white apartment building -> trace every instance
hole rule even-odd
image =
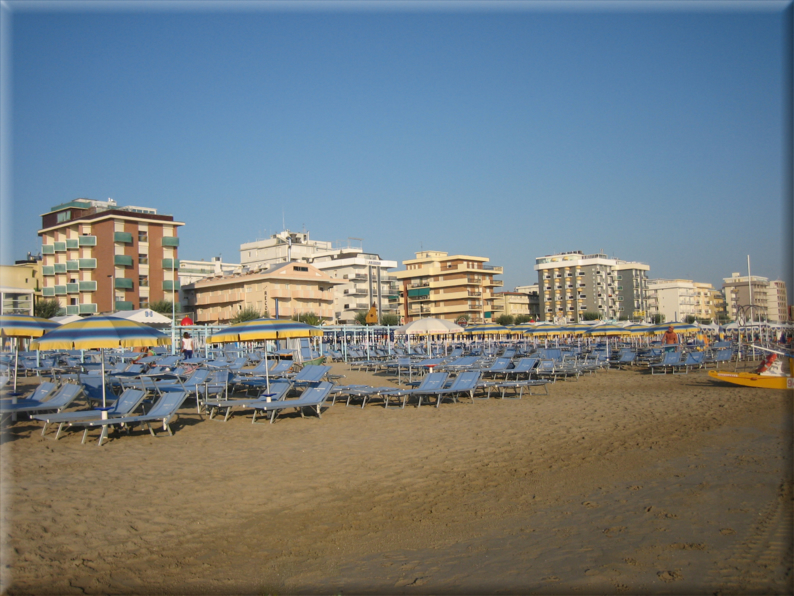
[[[603,318],[645,320],[648,314],[647,289],[647,272],[651,268],[646,264],[615,259],[601,253],[585,255],[580,250],[536,258],[535,269],[538,273],[538,285],[540,301],[540,318],[549,321],[581,322],[584,312],[596,312]]]
[[[663,315],[665,322],[685,321],[687,316],[698,317],[698,291],[695,284],[692,280],[676,279],[668,280],[662,279],[648,280],[647,284],[649,311],[651,316]]]
[[[765,320],[776,323],[788,321],[787,291],[785,282],[781,280],[775,280],[770,282],[768,278],[754,275],[749,279],[737,272],[733,272],[730,278],[723,278],[723,289],[727,314],[735,320]]]
[[[298,261],[310,263],[333,279],[345,282],[334,286],[334,323],[353,323],[358,312],[367,311],[374,305],[380,314],[397,314],[399,305],[399,291],[396,278],[388,274],[388,270],[398,267],[396,261],[383,260],[376,254],[364,252],[361,239],[351,237],[346,241],[335,243],[310,239],[309,232],[294,233],[287,229],[266,239],[243,244],[240,248],[241,262],[244,271],[257,271],[292,261]]]

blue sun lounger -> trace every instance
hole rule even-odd
[[[426,375],[419,386],[414,389],[408,389],[402,390],[396,389],[392,391],[385,391],[380,394],[384,397],[384,407],[388,409],[388,402],[390,397],[402,398],[402,404],[401,409],[404,409],[407,399],[414,395],[425,394],[434,391],[443,387],[446,382],[448,374],[444,372],[434,372]]]
[[[447,388],[441,388],[431,392],[419,393],[419,405],[421,405],[422,395],[432,396],[436,396],[436,407],[438,408],[442,400],[448,397],[457,403],[457,395],[468,394],[474,404],[474,391],[476,390],[480,375],[479,371],[467,371],[459,374],[454,380],[451,386]]]
[[[85,443],[88,432],[91,428],[101,427],[101,433],[99,438],[98,445],[102,445],[103,440],[107,439],[108,427],[113,426],[128,425],[139,423],[146,425],[152,436],[156,436],[150,423],[162,421],[163,427],[168,432],[169,436],[173,435],[170,427],[170,423],[179,408],[188,396],[187,392],[168,392],[161,397],[148,414],[137,416],[132,416],[85,421],[70,422],[69,426],[84,426],[85,428],[81,443]]]
[[[64,426],[72,422],[80,421],[101,419],[101,410],[96,409],[92,410],[85,410],[42,415],[41,414],[32,416],[31,418],[43,421],[44,425],[42,431],[44,437],[49,424],[59,423],[59,427],[54,438],[57,441]],[[138,389],[126,389],[119,397],[114,404],[108,411],[108,418],[115,418],[130,415],[141,403],[146,395],[145,391]]]
[[[323,404],[331,391],[333,384],[326,381],[305,390],[298,399],[290,399],[277,401],[254,406],[256,410],[260,409],[270,414],[270,423],[272,424],[279,413],[285,409],[293,408],[297,408],[303,418],[305,408],[314,409],[317,414],[318,418],[321,417],[321,409]]]
[[[270,383],[270,393],[261,395],[258,399],[237,399],[207,400],[204,405],[209,414],[209,419],[213,420],[217,411],[221,409],[225,409],[225,413],[224,422],[228,420],[234,408],[240,408],[244,409],[253,408],[254,412],[252,423],[256,422],[256,409],[259,405],[266,407],[271,402],[283,400],[292,385],[286,380],[277,380]]]
[[[33,414],[52,410],[59,412],[70,405],[83,391],[82,385],[71,383],[66,383],[59,389],[48,399],[42,402],[25,402],[14,404],[3,404],[1,412],[3,417],[21,413]]]

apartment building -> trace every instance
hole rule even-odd
[[[668,280],[662,279],[647,280],[649,311],[652,316],[662,315],[665,322],[684,321],[689,317],[698,317],[699,307],[695,283],[691,280],[677,279]]]
[[[177,272],[179,285],[178,299],[183,311],[188,311],[188,305],[186,296],[184,291],[184,287],[197,281],[210,277],[219,277],[225,275],[230,275],[236,272],[241,272],[242,269],[240,264],[224,263],[220,257],[214,257],[209,261],[180,259]]]
[[[260,271],[241,271],[232,274],[198,280],[184,287],[188,309],[195,312],[195,322],[199,324],[227,324],[240,312],[247,309],[253,309],[271,318],[289,319],[298,314],[313,313],[327,322],[333,322],[334,287],[344,282],[333,279],[311,264],[299,262],[290,262]]]
[[[86,314],[145,308],[152,302],[172,299],[179,288],[177,273],[179,265],[177,251],[179,244],[177,229],[185,223],[174,220],[172,215],[159,214],[156,209],[136,206],[119,206],[111,198],[107,201],[78,199],[54,206],[42,216],[42,226],[38,233],[42,240],[42,297],[57,299],[67,314]]]
[[[538,273],[538,284],[541,310],[540,317],[546,321],[577,322],[582,321],[584,312],[598,313],[602,318],[617,319],[646,320],[648,313],[647,288],[647,273],[651,267],[642,263],[619,260],[600,253],[584,255],[580,250],[536,258],[535,269]]]
[[[309,232],[297,233],[285,230],[265,240],[242,244],[240,248],[241,265],[248,270],[253,271],[289,262],[301,262],[310,263],[333,279],[342,281],[334,287],[334,321],[338,323],[353,323],[358,312],[367,311],[374,305],[380,314],[397,314],[399,305],[399,289],[397,281],[387,270],[397,267],[397,261],[383,260],[377,254],[364,252],[362,245],[362,239],[352,238],[335,243],[310,239]]]
[[[493,318],[494,300],[493,294],[494,288],[503,286],[503,281],[494,278],[504,272],[502,267],[487,265],[489,258],[464,255],[450,255],[446,252],[436,251],[423,251],[415,253],[417,258],[402,262],[407,269],[394,273],[401,284],[402,313],[405,323],[422,318],[435,317],[456,321],[467,317],[470,323],[490,322]]]
[[[723,278],[723,289],[727,313],[733,320],[746,321],[751,319],[755,321],[764,320],[777,323],[788,321],[787,291],[785,282],[781,280],[774,280],[770,282],[768,278],[754,275],[750,278],[735,271],[730,278]]]
[[[539,284],[529,284],[531,285],[517,286],[514,291],[528,295],[529,303],[529,314],[532,320],[538,320],[540,317],[541,310],[539,290]]]
[[[494,292],[493,297],[493,320],[497,319],[504,314],[513,317],[520,316],[530,317],[530,296],[526,293],[515,291],[511,292]]]

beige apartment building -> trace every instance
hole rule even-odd
[[[41,267],[40,262],[33,260],[20,262],[14,265],[0,265],[0,314],[22,314],[33,315],[35,302],[41,295],[41,288],[39,283],[41,279]]]
[[[727,313],[733,320],[764,320],[775,323],[788,322],[788,305],[786,283],[780,279],[771,281],[767,278],[753,275],[751,279],[738,273],[732,273],[731,278],[724,278],[723,290],[725,299]]]
[[[504,272],[502,267],[487,265],[489,258],[464,255],[450,255],[446,252],[436,251],[422,251],[416,253],[416,258],[402,262],[407,269],[394,273],[401,285],[401,313],[405,322],[410,322],[421,318],[434,317],[457,321],[467,317],[470,323],[490,322],[493,318],[494,304],[493,288],[502,287],[504,281],[493,279]]]
[[[494,320],[503,315],[508,315],[514,317],[521,315],[530,317],[530,298],[529,293],[515,292],[496,292],[493,294],[494,298],[493,317]]]
[[[313,313],[329,323],[334,317],[334,287],[344,281],[333,279],[311,264],[299,262],[289,262],[264,271],[244,273],[205,278],[183,287],[189,309],[195,312],[197,324],[227,324],[240,312],[247,309],[253,309],[271,318],[289,319],[298,314]]]

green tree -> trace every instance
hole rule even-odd
[[[462,321],[466,323],[470,322],[471,318],[469,314],[463,314],[459,316],[458,316],[455,322],[460,325]],[[461,325],[464,326],[466,325]]]
[[[531,319],[530,315],[520,314],[521,315],[516,315],[514,320],[514,324],[518,325],[529,322]]]
[[[362,325],[367,325],[366,319],[367,313],[367,311],[358,311],[356,314],[354,319],[357,324]]]
[[[318,326],[322,324],[322,319],[317,315],[313,312],[308,312],[297,314],[292,316],[292,320],[298,321],[307,324],[307,325]]]
[[[149,308],[154,311],[163,315],[170,316],[172,312],[173,302],[168,300],[159,300],[149,304]],[[175,306],[174,312],[181,312],[181,306],[178,302]]]
[[[581,317],[583,321],[590,321],[599,320],[600,316],[598,312],[588,311],[586,311],[582,313],[582,317]]]
[[[395,326],[399,325],[399,319],[398,315],[390,313],[381,315],[381,325],[390,326]]]
[[[231,323],[234,324],[257,319],[262,318],[262,314],[256,309],[252,307],[247,307],[241,310],[231,319]]]
[[[653,324],[658,325],[662,324],[665,320],[665,315],[661,314],[654,314],[651,319]]]
[[[58,315],[61,310],[60,304],[57,299],[50,299],[48,300],[40,300],[34,304],[34,316],[48,319]]]
[[[695,323],[697,319],[695,316],[691,315],[686,315],[685,318],[685,323],[690,324],[691,324]]]
[[[503,314],[496,318],[495,322],[500,325],[505,326],[514,325],[514,317],[508,314]]]

